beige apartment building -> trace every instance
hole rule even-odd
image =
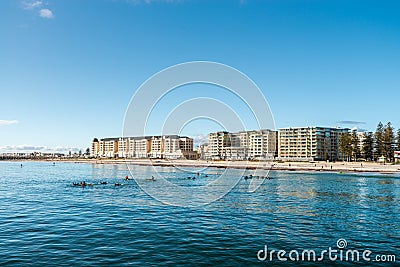
[[[92,151],[92,156],[96,157],[100,157],[99,156],[100,153],[102,154],[102,152],[100,152],[100,148],[99,146],[100,146],[99,140],[96,138],[94,138],[92,142],[91,153]]]
[[[171,135],[167,136],[163,136],[163,157],[169,159],[178,159],[180,158],[193,159],[193,160],[198,158],[198,156],[197,152],[193,150],[194,148],[194,141],[192,138],[186,137],[182,137],[175,135]]]
[[[342,156],[339,152],[339,139],[342,134],[349,131],[350,129],[321,127],[296,127],[292,128],[281,128],[278,132],[278,159],[283,160],[305,160],[309,161],[314,160],[327,160],[334,161],[342,159]]]
[[[92,143],[92,156],[98,158],[117,158],[115,157],[124,158],[160,158],[177,159],[182,158],[193,159],[197,159],[197,152],[193,151],[193,139],[188,137],[182,137],[175,135],[171,136],[155,136],[115,138],[94,139]]]
[[[116,157],[118,154],[118,138],[105,138],[101,141],[103,141],[104,150],[103,155],[104,153],[104,157],[111,158]]]

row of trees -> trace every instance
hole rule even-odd
[[[394,161],[394,150],[400,150],[400,128],[395,135],[395,130],[389,121],[385,126],[380,121],[375,132],[368,132],[364,133],[363,140],[361,142],[356,130],[341,135],[339,142],[339,150],[347,161],[362,159],[372,161],[376,161],[379,157],[384,156],[387,161]]]

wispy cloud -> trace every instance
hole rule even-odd
[[[22,6],[23,9],[32,11],[39,15],[39,17],[46,19],[52,19],[54,18],[54,14],[53,11],[48,8],[46,8],[47,4],[42,1],[38,0],[32,0],[28,1],[23,1],[21,2]]]
[[[208,136],[203,134],[199,134],[195,135],[193,139],[194,139],[194,146],[196,147],[203,144],[208,143]]]
[[[17,124],[20,122],[16,120],[0,120],[0,126],[3,125],[8,125]]]
[[[54,18],[54,15],[52,11],[48,9],[41,9],[39,12],[39,16],[43,18],[50,19]]]
[[[354,125],[362,125],[367,123],[365,122],[359,121],[345,120],[343,121],[338,121],[337,123],[341,124]]]
[[[33,9],[38,8],[43,5],[43,2],[41,1],[23,1],[22,3],[22,7],[25,9]]]
[[[41,146],[22,144],[24,145],[11,145],[1,146],[0,148],[0,152],[14,153],[23,152],[43,152],[54,153],[56,152],[63,153],[71,151],[72,152],[77,152],[82,149],[75,147],[64,147],[60,146],[54,147]]]

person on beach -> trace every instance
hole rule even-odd
[[[129,176],[127,175],[126,174],[125,180],[129,180]]]

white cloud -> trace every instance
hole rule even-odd
[[[42,6],[43,2],[41,1],[23,1],[22,4],[23,8],[26,9],[34,9],[39,7]]]
[[[0,120],[0,126],[3,125],[8,125],[17,124],[20,122],[16,120]]]
[[[194,147],[196,147],[200,145],[208,143],[208,135],[201,134],[197,134],[193,139],[194,139]]]
[[[22,6],[23,9],[28,10],[32,10],[30,11],[37,13],[41,17],[46,19],[50,19],[54,18],[54,14],[53,13],[50,9],[46,8],[43,8],[48,5],[40,0],[25,0],[21,2]]]
[[[52,11],[48,9],[41,9],[39,12],[39,16],[43,18],[50,19],[54,18],[54,15]]]

